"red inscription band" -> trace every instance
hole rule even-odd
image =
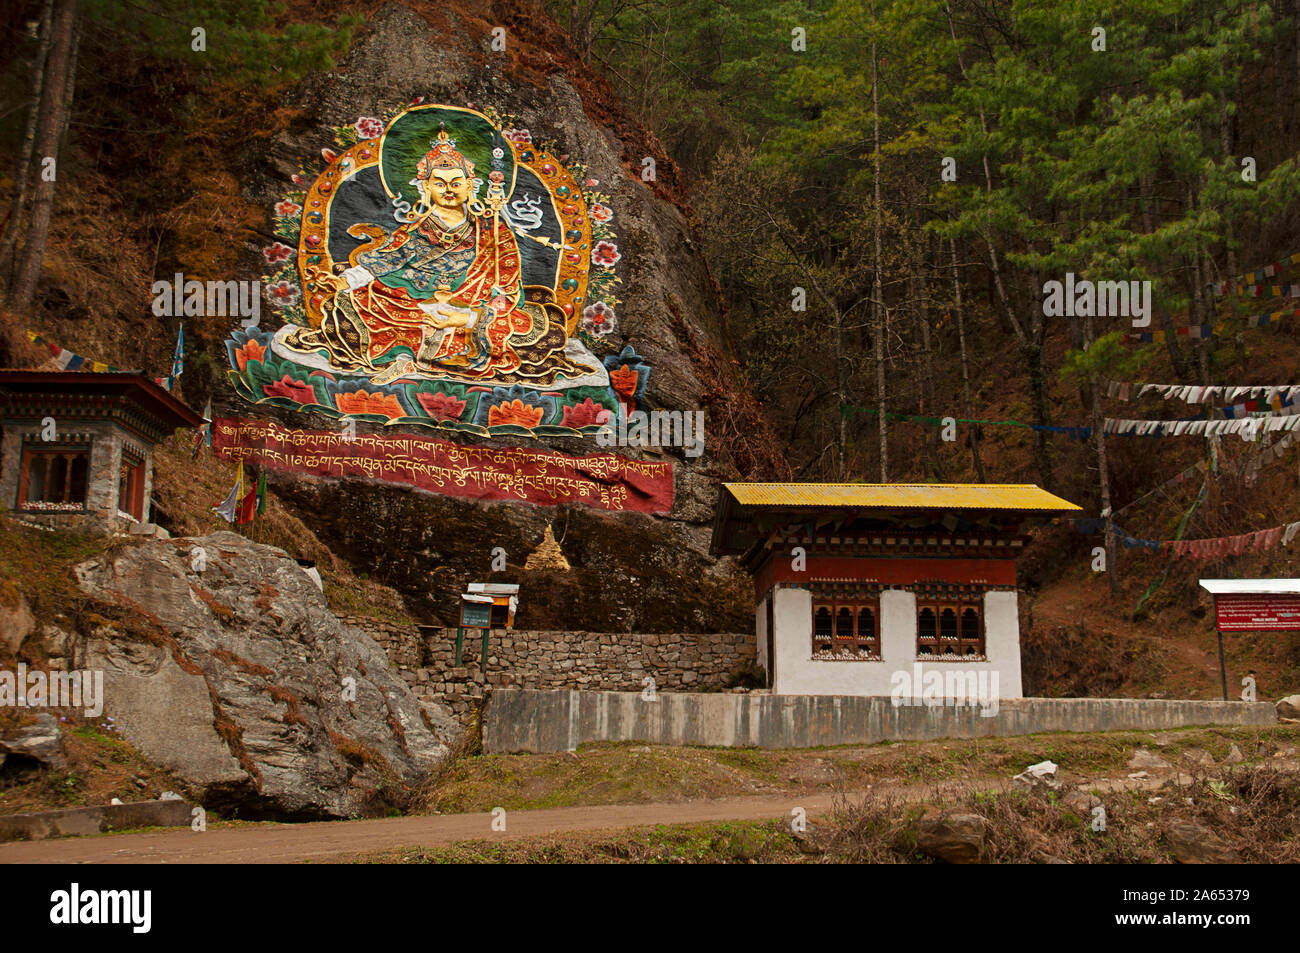
[[[674,494],[672,463],[631,460],[609,452],[577,457],[541,449],[480,447],[407,434],[357,434],[350,438],[340,431],[292,430],[272,421],[222,417],[212,422],[213,446],[221,458],[242,460],[271,469],[330,478],[368,478],[445,495],[486,500],[511,500],[543,505],[578,503],[604,510],[667,513],[672,509]]]
[[[1215,597],[1216,623],[1219,631],[1257,631],[1261,632],[1278,631],[1300,631],[1300,595],[1281,594],[1277,595],[1259,594],[1220,594]]]

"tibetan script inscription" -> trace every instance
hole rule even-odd
[[[672,508],[674,489],[672,464],[631,460],[609,452],[578,457],[540,449],[464,446],[454,442],[413,435],[345,433],[291,429],[272,421],[222,418],[213,421],[213,446],[219,456],[281,471],[333,478],[368,478],[446,495],[477,499],[522,501],[540,505],[579,503],[603,510],[666,513]]]

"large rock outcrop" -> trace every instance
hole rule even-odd
[[[737,427],[751,457],[762,428],[756,407],[729,382],[730,350],[722,305],[682,209],[670,201],[674,171],[652,138],[620,118],[604,82],[561,50],[559,28],[539,9],[525,16],[511,6],[476,3],[473,11],[459,7],[409,9],[399,4],[386,5],[370,17],[345,59],[331,72],[313,75],[286,96],[283,113],[292,119],[245,147],[245,199],[269,209],[284,192],[302,162],[332,143],[333,129],[415,100],[498,109],[532,132],[533,142],[554,141],[556,153],[575,156],[608,193],[621,251],[617,330],[599,345],[613,355],[629,344],[651,365],[642,409],[706,410],[704,455],[687,458],[681,448],[617,450],[623,456],[673,461],[676,489],[672,511],[665,516],[573,509],[568,513],[523,503],[484,504],[361,480],[332,480],[271,470],[274,491],[358,572],[370,572],[395,587],[427,618],[451,623],[464,583],[486,579],[495,546],[507,550],[511,571],[491,578],[523,583],[518,626],[658,632],[730,632],[753,623],[749,584],[728,560],[715,561],[707,551],[717,480],[751,468],[730,452]],[[222,388],[215,396],[218,414],[276,418],[290,427],[333,430],[338,424],[325,415],[249,405]],[[551,521],[573,571],[563,574],[524,572],[523,564]],[[538,444],[576,456],[600,451],[592,439],[540,438]],[[508,24],[507,52],[492,52],[491,24]],[[249,271],[264,271],[261,241],[247,245]],[[659,181],[641,180],[646,155],[658,161]],[[534,441],[475,439],[489,445],[534,445]],[[361,424],[360,430],[401,431]]]
[[[391,669],[383,651],[368,635],[335,619],[311,578],[284,551],[250,542],[236,533],[222,532],[202,538],[142,541],[115,547],[76,568],[79,584],[93,604],[83,629],[63,651],[79,668],[104,671],[104,711],[147,758],[185,779],[199,804],[245,816],[302,819],[354,816],[381,812],[405,786],[415,783],[447,753],[453,725],[445,709],[421,707]]]

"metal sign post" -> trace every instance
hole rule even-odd
[[[486,676],[490,629],[495,628],[512,629],[518,601],[519,584],[498,584],[470,583],[461,597],[460,623],[457,629],[455,656],[455,666],[460,667],[462,660],[464,633],[467,628],[481,630],[480,666],[482,674]]]

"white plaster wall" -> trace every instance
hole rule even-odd
[[[815,661],[811,658],[812,610],[812,595],[807,589],[775,588],[774,620],[776,635],[776,681],[772,690],[777,694],[826,695],[840,694],[853,695],[883,694],[872,689],[887,668],[888,662],[846,661]],[[884,684],[888,685],[888,674],[883,674]]]
[[[917,601],[914,593],[903,590],[885,590],[880,593],[881,654],[891,671],[898,667],[897,663],[903,660],[909,661],[914,657],[918,625],[917,614]],[[873,691],[872,694],[889,694],[889,683],[887,675],[883,691]]]
[[[905,672],[918,698],[922,696],[923,682],[928,672],[998,673],[997,697],[1005,699],[1022,697],[1016,592],[1012,591],[989,591],[984,597],[987,657],[982,661],[918,661],[916,654],[917,619],[915,594],[902,590],[884,590],[880,597],[882,661],[815,660],[811,657],[812,595],[807,589],[775,588],[776,676],[773,693],[793,695],[850,695],[891,696],[895,683],[895,672]],[[764,652],[764,639],[760,637],[760,652]]]
[[[984,612],[986,636],[986,651],[990,664],[999,670],[1001,698],[1022,698],[1021,663],[1018,623],[1018,595],[1016,591],[988,591],[984,597]]]
[[[757,643],[757,664],[768,671],[767,654],[766,610],[768,599],[772,596],[770,595],[759,601],[755,613],[755,627]]]

